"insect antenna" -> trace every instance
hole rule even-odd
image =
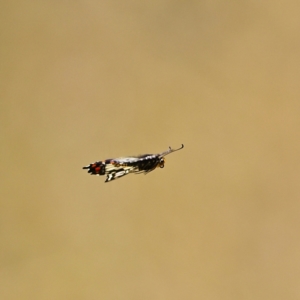
[[[183,147],[184,149],[184,145],[182,144],[180,148],[176,149],[172,149],[169,145],[169,149],[161,154],[162,158],[163,157],[171,153],[182,149]]]

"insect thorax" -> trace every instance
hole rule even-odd
[[[136,163],[137,168],[138,166],[139,171],[149,171],[157,167],[158,166],[163,167],[164,161],[164,159],[157,155],[142,155],[144,156],[140,156]]]

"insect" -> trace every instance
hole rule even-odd
[[[185,146],[182,144],[181,148],[175,149],[169,148],[168,150],[158,154],[147,154],[136,156],[123,157],[112,159],[108,159],[101,161],[96,162],[83,167],[83,169],[88,169],[88,173],[92,175],[107,175],[105,182],[109,182],[116,179],[120,178],[126,175],[131,173],[138,174],[142,173],[147,174],[153,170],[158,167],[163,168],[165,163],[164,156],[181,149]]]

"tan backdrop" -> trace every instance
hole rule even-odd
[[[63,299],[181,300],[300,299],[300,191],[299,182],[300,78],[299,1],[165,1],[118,0],[114,1],[33,1],[4,1],[1,5],[1,72],[1,126],[0,293],[0,299],[44,300]],[[168,146],[179,147],[182,142],[186,145],[184,149],[167,157],[166,167],[147,175],[131,175],[106,185],[104,177],[88,176],[81,166],[98,160],[132,154],[155,153],[167,150]]]

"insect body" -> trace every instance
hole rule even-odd
[[[122,177],[130,173],[138,174],[142,173],[147,174],[153,170],[158,167],[163,168],[165,163],[164,156],[181,149],[185,146],[182,144],[181,148],[175,149],[170,148],[166,151],[159,154],[146,154],[138,156],[123,157],[112,159],[107,159],[103,161],[98,161],[82,168],[84,169],[88,169],[88,173],[92,175],[107,175],[105,182],[108,182]]]

